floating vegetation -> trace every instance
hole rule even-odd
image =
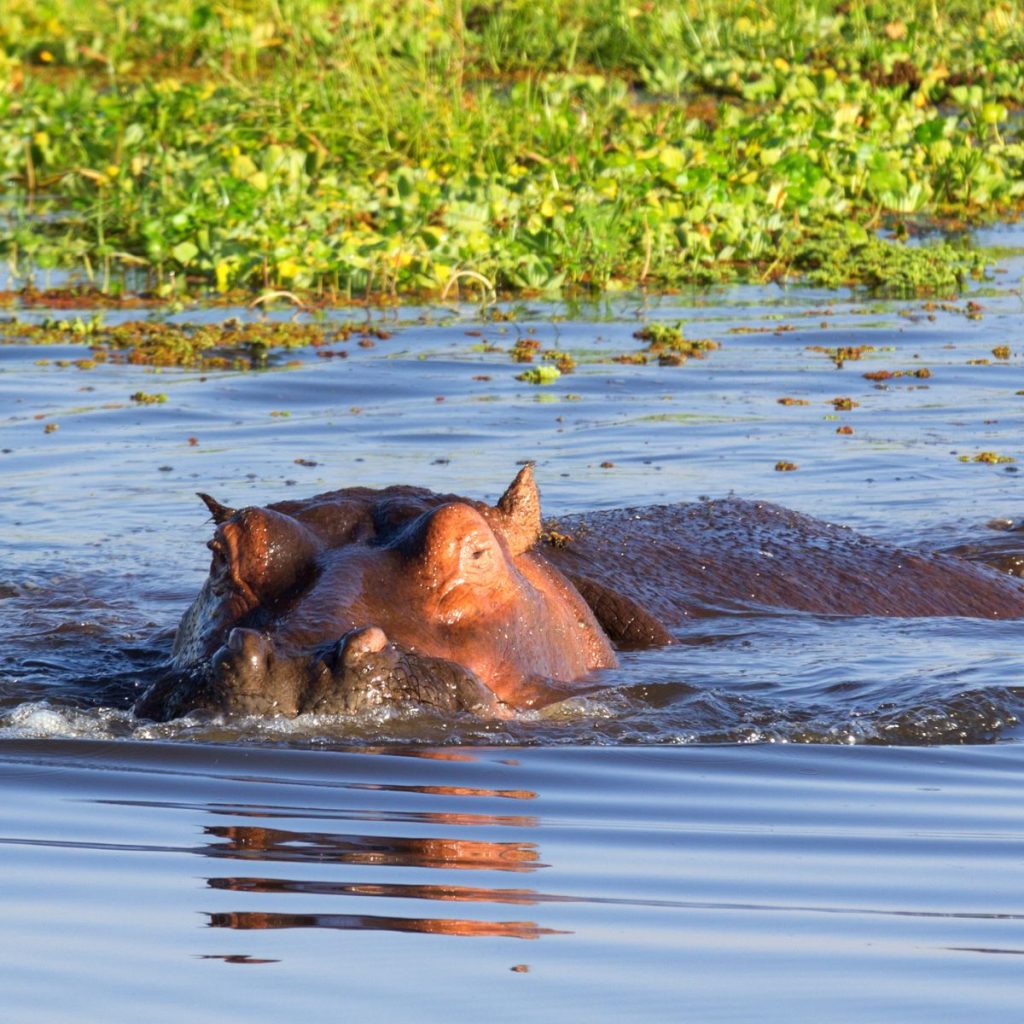
[[[1011,4],[957,0],[941,5],[914,0],[900,8],[900,34],[886,5],[665,0],[656,4],[484,2],[337,5],[325,0],[263,5],[231,0],[219,4],[6,0],[0,8],[0,178],[8,212],[0,225],[0,255],[27,280],[61,267],[82,268],[103,294],[113,295],[136,279],[152,299],[209,292],[272,294],[302,304],[446,293],[454,281],[476,282],[482,294],[662,287],[742,279],[765,281],[803,275],[815,283],[947,294],[986,267],[986,254],[950,244],[905,244],[923,229],[1015,214],[1024,203],[1024,150],[1013,111],[1024,92],[1024,22]],[[490,310],[492,320],[515,319],[516,311]]]
[[[648,357],[655,356],[660,366],[681,366],[688,358],[704,358],[707,352],[718,349],[721,344],[710,339],[687,339],[684,335],[683,325],[680,321],[671,325],[652,321],[634,333],[634,337],[647,343],[643,360],[630,360],[626,358],[618,358],[619,362],[636,361],[646,362]]]
[[[752,334],[769,334],[778,335],[793,332],[797,330],[795,326],[787,324],[776,324],[778,325],[756,327],[748,325],[734,327],[730,328],[728,333],[733,334],[747,335]]]
[[[866,352],[876,352],[876,346],[866,344],[857,346],[828,347],[817,345],[807,346],[807,351],[824,353],[835,363],[837,368],[842,368],[845,362],[860,360]]]
[[[909,247],[884,241],[870,234],[860,224],[851,224],[841,233],[831,233],[803,244],[792,263],[813,284],[830,288],[858,284],[908,294],[956,291],[970,278],[981,278],[992,259],[983,252],[949,244]]]
[[[539,352],[542,346],[540,340],[533,338],[524,338],[517,341],[513,348],[510,351],[510,357],[516,362],[525,363],[532,362],[534,358]]]
[[[561,374],[567,374],[571,373],[576,369],[577,363],[576,359],[570,354],[566,352],[558,350],[548,350],[544,352],[544,359],[552,361],[555,367],[559,370]]]
[[[167,402],[167,395],[163,393],[148,393],[141,391],[133,393],[130,397],[131,401],[141,405],[148,405],[163,404]]]
[[[137,365],[190,367],[202,369],[243,369],[265,367],[273,353],[310,346],[317,349],[327,344],[343,343],[356,333],[353,325],[345,323],[326,326],[288,321],[263,321],[243,322],[233,318],[217,324],[173,323],[156,320],[132,321],[107,326],[97,316],[84,321],[80,318],[72,320],[48,319],[39,324],[12,320],[0,322],[0,340],[44,344],[85,343],[93,350],[89,360],[58,361],[58,365],[74,365],[86,370],[101,362],[127,363]]]
[[[777,472],[790,472],[798,470],[799,466],[795,463],[790,461],[780,460],[774,466],[774,470]]]
[[[560,549],[568,546],[573,540],[573,536],[569,534],[563,533],[552,527],[544,529],[540,535],[541,542]]]
[[[909,370],[883,370],[866,372],[862,375],[865,379],[876,382],[881,382],[896,378],[907,377],[913,377],[919,379],[929,379],[932,375],[931,370],[925,367]]]
[[[992,451],[982,451],[972,456],[968,455],[962,455],[958,456],[958,461],[963,463],[1002,464],[1015,462],[1015,459],[1009,456],[1001,455]]]
[[[777,404],[785,406],[810,406],[810,401],[806,399],[801,399],[785,396],[777,399]]]
[[[830,403],[836,411],[849,411],[859,406],[859,403],[848,397],[837,397],[830,400]]]
[[[561,350],[553,349],[541,351],[542,347],[541,342],[534,338],[523,338],[518,340],[509,353],[513,361],[519,363],[530,363],[539,355],[546,362],[554,364],[554,368],[558,370],[558,375],[571,373],[576,369],[577,363],[575,358],[570,354]],[[548,380],[533,379],[527,372],[518,376],[517,379],[528,380],[533,383],[544,383]],[[492,346],[479,346],[478,351],[495,351]]]
[[[520,374],[516,375],[516,379],[530,384],[541,385],[552,383],[557,380],[562,376],[561,372],[556,366],[548,365],[540,365],[542,366],[532,367]]]

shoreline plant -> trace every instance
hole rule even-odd
[[[952,291],[991,262],[984,252],[947,239],[975,223],[1017,217],[1024,206],[1024,146],[1018,102],[1024,91],[1024,10],[998,0],[874,3],[595,0],[591,4],[401,0],[394,4],[300,0],[144,3],[140,0],[8,0],[0,14],[0,254],[19,276],[78,266],[105,292],[133,283],[158,294],[277,289],[337,297],[438,295],[456,286],[504,292],[676,287],[733,280],[772,281],[799,276],[821,285],[863,284],[906,292]],[[919,245],[929,233],[948,240]]]

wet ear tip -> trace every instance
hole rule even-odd
[[[197,496],[203,501],[209,511],[214,522],[219,525],[224,522],[235,514],[236,510],[222,504],[209,495],[201,492],[197,492]]]
[[[513,487],[517,484],[529,485],[535,483],[534,478],[534,473],[533,468],[535,464],[533,461],[527,461],[518,472],[513,482]]]
[[[513,555],[519,554],[527,550],[535,544],[539,537],[540,529],[540,503],[539,492],[533,476],[532,462],[527,462],[518,473],[498,502],[496,508],[501,517],[503,530]]]

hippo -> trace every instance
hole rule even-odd
[[[344,488],[305,499],[234,509],[201,493],[215,525],[209,575],[178,626],[167,669],[134,705],[136,716],[164,721],[195,711],[245,715],[349,714],[410,703],[438,710],[496,717],[539,707],[603,686],[600,671],[617,665],[616,652],[669,644],[690,621],[715,614],[781,609],[826,615],[1024,617],[1024,588],[1017,577],[954,555],[906,550],[772,504],[734,498],[598,512],[542,522],[540,499],[532,468],[526,464],[496,504],[409,486]]]

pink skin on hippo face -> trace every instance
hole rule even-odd
[[[364,626],[373,626],[404,650],[457,663],[477,676],[503,703],[523,707],[548,694],[552,683],[572,683],[594,669],[615,664],[614,653],[586,603],[562,576],[527,551],[513,557],[503,539],[478,511],[465,503],[446,503],[422,514],[386,545],[349,544],[321,555],[317,580],[304,597],[279,618],[273,632],[278,649],[297,652]]]
[[[614,653],[586,603],[561,575],[527,551],[512,557],[505,542],[477,510],[464,503],[447,503],[425,513],[384,548],[350,544],[323,557],[319,579],[306,597],[282,618],[274,634],[279,647],[300,650],[321,638],[366,625],[374,625],[404,649],[455,662],[477,675],[505,704],[523,707],[546,695],[548,683],[572,683],[594,669],[615,665]]]

